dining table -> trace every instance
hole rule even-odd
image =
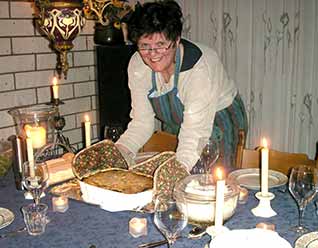
[[[46,227],[45,233],[38,236],[31,236],[25,231],[16,234],[5,238],[0,238],[0,248],[18,248],[22,247],[43,248],[49,247],[50,248],[109,248],[126,247],[124,248],[136,247],[140,244],[165,239],[160,232],[155,226],[152,213],[145,213],[130,211],[111,212],[103,209],[95,205],[88,204],[82,201],[69,199],[69,207],[67,211],[63,213],[59,212],[54,212],[52,206],[52,199],[53,195],[47,189],[46,196],[41,199],[42,202],[48,205],[48,214],[49,222]],[[258,191],[253,190],[249,190],[248,201],[244,204],[238,204],[234,215],[223,224],[231,230],[238,229],[249,229],[254,228],[258,223],[263,222],[274,224],[276,232],[293,246],[295,241],[300,236],[289,229],[298,223],[298,209],[296,203],[286,188],[286,184],[276,188],[271,188],[270,192],[274,193],[275,197],[271,202],[271,206],[277,215],[270,218],[255,217],[250,210],[258,205],[258,201],[254,194]],[[9,225],[0,229],[0,235],[19,229],[25,225],[23,219],[21,207],[33,202],[24,198],[24,192],[15,188],[13,173],[9,172],[6,176],[0,178],[0,208],[6,208],[13,212],[15,217],[13,222]],[[177,240],[173,247],[178,248],[184,247],[191,248],[203,248],[211,239],[210,235],[205,235],[201,238],[196,240],[187,238],[187,234],[194,227],[189,224],[184,230],[182,237]],[[147,218],[147,235],[135,238],[129,233],[129,221],[135,217]],[[303,223],[312,231],[318,230],[318,220],[313,202],[307,205]],[[164,245],[160,247],[168,247]]]

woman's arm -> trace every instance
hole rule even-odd
[[[150,138],[154,131],[154,113],[151,105],[147,97],[148,93],[151,88],[151,72],[143,63],[140,58],[136,52],[133,56],[129,64],[128,69],[128,76],[129,78],[128,83],[131,93],[131,105],[132,109],[130,113],[131,120],[126,131],[122,134],[120,138],[116,143],[126,148],[135,155],[138,151],[147,141]]]

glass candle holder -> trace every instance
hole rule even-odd
[[[147,235],[147,219],[145,218],[141,218],[133,217],[129,222],[129,232],[132,236],[136,238],[145,235]]]
[[[68,198],[64,196],[59,196],[61,197],[53,197],[52,200],[53,211],[56,212],[61,212],[63,213],[67,211],[69,207],[68,200]]]
[[[55,107],[44,105],[39,105],[35,106],[21,108],[14,108],[8,111],[8,112],[12,117],[16,125],[16,134],[21,137],[25,139],[26,137],[26,131],[28,131],[32,139],[32,144],[34,149],[38,149],[43,147],[48,143],[52,142],[54,125],[53,124],[54,115],[57,113],[57,109]]]

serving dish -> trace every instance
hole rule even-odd
[[[141,192],[133,193],[119,192],[115,190],[117,181],[113,181],[114,189],[110,190],[109,189],[90,184],[82,180],[79,180],[80,187],[82,195],[82,199],[86,202],[98,205],[103,209],[114,212],[119,211],[130,210],[134,210],[138,208],[146,205],[152,201],[152,189],[146,190]],[[122,183],[126,184],[126,187],[133,187],[133,183],[131,184],[122,177]],[[111,169],[107,172],[122,172],[126,170],[115,169]],[[126,171],[127,173],[131,173],[138,174],[130,171]],[[113,178],[116,178],[116,174],[114,174]],[[109,176],[107,180],[110,180]]]
[[[212,175],[198,174],[188,176],[177,183],[174,190],[174,194],[177,200],[183,198],[186,202],[188,210],[188,218],[190,223],[200,225],[212,225],[214,222],[216,201],[215,182]],[[230,181],[226,181],[226,186],[225,191],[223,213],[223,220],[229,219],[234,213],[237,206],[238,199],[240,191],[238,185]]]
[[[240,185],[252,190],[259,190],[260,188],[260,169],[258,168],[250,168],[246,169],[242,169],[236,170],[232,172],[228,175],[229,180],[234,180]],[[272,170],[269,170],[268,177],[268,184],[269,188],[273,188],[282,186],[286,184],[288,180],[287,176],[280,172]]]

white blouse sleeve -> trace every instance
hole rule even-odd
[[[131,106],[132,108],[130,114],[131,120],[126,131],[122,134],[120,138],[116,143],[124,146],[132,152],[136,154],[140,148],[144,145],[154,132],[154,118],[155,114],[154,113],[151,105],[147,97],[148,93],[151,88],[151,72],[143,63],[140,58],[136,52],[133,56],[129,64],[128,69],[128,74],[129,78],[128,83],[131,93],[131,100],[132,98]]]

